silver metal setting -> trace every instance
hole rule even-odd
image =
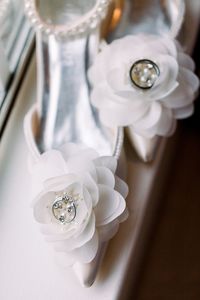
[[[157,64],[154,62],[148,59],[142,59],[137,61],[131,66],[129,74],[130,76],[131,82],[136,86],[141,89],[151,89],[154,85],[158,78],[160,74],[160,70]]]
[[[63,194],[62,196],[57,196],[52,206],[52,211],[53,215],[57,221],[58,220],[62,225],[70,223],[76,218],[76,210],[75,199],[71,196],[67,194]]]

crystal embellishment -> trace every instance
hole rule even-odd
[[[143,59],[135,62],[132,66],[130,70],[130,78],[133,84],[138,87],[142,89],[148,89],[152,88],[158,78],[160,74],[160,71],[158,66],[152,61],[147,59]]]
[[[62,224],[70,223],[75,219],[76,215],[76,210],[75,201],[72,196],[70,196],[66,194],[62,195],[64,196],[57,196],[52,206],[52,208],[53,216]]]

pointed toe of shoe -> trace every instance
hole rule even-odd
[[[104,256],[106,251],[107,245],[107,243],[103,243],[99,248],[99,249],[96,256],[93,261],[89,262],[91,263],[84,264],[77,262],[73,267],[75,273],[81,285],[86,288],[91,287],[95,281],[96,278]]]
[[[91,263],[89,264],[84,264],[76,263],[73,268],[74,268],[75,273],[81,285],[82,286],[86,288],[91,287],[93,284],[95,280],[96,276],[96,270],[93,268]]]

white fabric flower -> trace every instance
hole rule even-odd
[[[115,175],[117,164],[117,160],[113,157],[100,157],[93,149],[87,148],[70,143],[66,143],[60,150],[50,150],[41,155],[39,161],[31,164],[31,170],[35,184],[33,190],[42,190],[36,196],[33,205],[34,216],[47,240],[53,244],[55,250],[61,254],[60,257],[64,258],[63,265],[72,265],[76,262],[88,263],[94,259],[98,249],[99,242],[105,242],[112,238],[116,233],[120,223],[126,219],[127,213],[125,199],[128,192],[128,188],[125,182]],[[65,217],[59,220],[59,216]],[[59,203],[61,203],[61,207],[59,209]]]
[[[194,73],[194,62],[189,56],[183,53],[179,44],[168,37],[163,37],[151,35],[140,34],[125,37],[121,39],[116,40],[109,45],[105,45],[102,50],[97,56],[95,61],[89,72],[89,79],[93,87],[91,98],[94,105],[98,108],[102,122],[109,126],[132,126],[136,133],[140,134],[147,137],[152,137],[156,135],[167,136],[172,134],[176,126],[176,119],[186,118],[193,113],[193,103],[196,92],[199,86],[199,81],[197,77]],[[160,73],[155,83],[151,88],[144,90],[133,84],[130,78],[130,70],[133,64],[142,59],[147,59],[153,62],[159,67]]]

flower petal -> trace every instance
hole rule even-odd
[[[185,85],[187,86],[185,87],[190,87],[192,90],[194,94],[198,89],[199,87],[199,80],[198,78],[194,73],[187,69],[183,67],[180,67],[180,72],[181,80],[183,80]]]
[[[164,97],[170,93],[176,88],[177,84],[177,79],[179,68],[176,59],[168,55],[159,55],[157,59],[160,70],[160,75],[158,79],[153,87],[149,92],[149,97],[151,97],[151,99],[159,100]]]
[[[68,172],[70,173],[74,173],[80,175],[87,173],[85,172],[90,172],[94,168],[92,160],[88,157],[78,156],[73,156],[68,159],[67,164]],[[94,157],[98,157],[98,155]]]
[[[75,182],[77,182],[78,178],[75,174],[68,174],[66,175],[60,176],[53,178],[48,179],[44,182],[43,186],[44,185],[45,190],[49,191],[53,191],[55,192],[64,190],[68,186]]]
[[[63,267],[67,267],[74,264],[75,262],[88,263],[92,261],[95,257],[97,253],[98,249],[99,242],[98,241],[98,235],[96,231],[95,233],[90,241],[81,247],[80,248],[76,248],[75,250],[67,252],[57,252],[56,255],[56,259],[59,265],[60,265]]]
[[[127,207],[126,207],[122,214],[118,217],[119,224],[120,223],[121,223],[127,220],[129,216],[129,212]]]
[[[101,157],[100,157],[94,160],[94,162],[95,166],[100,167],[105,167],[109,169],[110,169],[113,174],[116,172],[117,164],[117,160],[116,158],[112,156],[113,157],[107,156],[103,156]]]
[[[174,126],[174,118],[173,114],[171,110],[166,108],[163,108],[163,112],[159,121],[157,125],[157,131],[156,129],[157,135],[164,136],[168,136],[170,132],[171,134],[172,129]]]
[[[98,235],[97,231],[96,230],[91,240],[82,246],[82,247],[74,249],[71,253],[72,253],[75,258],[75,260],[84,263],[90,263],[95,257],[97,253],[98,249],[99,242]]]
[[[119,192],[125,200],[128,194],[129,189],[127,184],[121,179],[116,175],[115,176],[115,190]]]
[[[38,181],[42,182],[50,178],[53,178],[57,176],[61,176],[65,174],[66,168],[66,164],[60,152],[56,150],[52,150],[45,152],[41,155],[40,159],[37,163],[32,166],[32,170],[31,170],[33,175],[37,176],[38,180]]]
[[[108,168],[104,167],[97,167],[97,172],[98,184],[106,185],[110,187],[110,188],[114,188],[115,184],[115,178],[113,174]]]
[[[127,89],[126,78],[126,74],[125,67],[123,68],[119,68],[113,69],[108,73],[107,78],[108,85],[115,91],[122,90],[122,91]]]
[[[99,226],[104,225],[109,223],[113,220],[115,219],[122,214],[125,209],[126,205],[124,198],[116,191],[104,185],[99,185],[99,192],[100,192],[98,205],[94,208],[96,218],[96,222],[97,226]]]
[[[113,107],[112,109],[101,109],[100,112],[100,116],[101,120],[105,125],[115,127],[124,126],[128,126],[140,118],[140,117],[144,115],[148,108],[148,104],[142,106],[140,111],[136,110],[136,111],[128,109],[126,106],[127,105],[120,105],[116,103]]]
[[[187,106],[186,106],[182,108],[178,108],[173,110],[174,115],[176,118],[177,119],[183,119],[191,116],[194,112],[194,105],[192,104]]]
[[[187,106],[193,102],[195,98],[195,95],[191,88],[189,86],[185,85],[183,81],[181,81],[180,80],[179,85],[171,94],[164,98],[159,102],[164,103],[165,106],[171,108],[180,108],[186,106]]]
[[[59,150],[62,154],[62,155],[66,161],[72,156],[77,155],[83,151],[87,150],[86,146],[85,146],[81,144],[69,143],[70,142],[63,144],[60,148],[59,146]]]
[[[103,47],[102,51],[100,51],[96,57],[94,62],[92,65],[89,69],[87,74],[88,76],[88,78],[91,84],[94,85],[97,83],[104,81],[106,77],[106,73],[107,67],[106,62],[110,52],[110,47],[106,46],[104,47]]]
[[[40,223],[47,224],[52,222],[52,215],[51,210],[52,204],[55,199],[55,193],[51,192],[42,192],[35,198],[32,205],[33,207],[33,212],[35,220]]]
[[[177,60],[178,58],[178,64],[179,62],[180,66],[190,70],[194,72],[195,66],[195,64],[192,58],[188,55],[182,52],[179,52],[178,55]]]
[[[119,223],[118,219],[116,219],[114,220],[108,224],[98,227],[99,239],[102,242],[106,242],[113,238],[116,234],[119,228]]]
[[[83,182],[84,186],[86,187],[89,193],[92,200],[93,206],[93,207],[96,206],[97,203],[99,198],[99,193],[97,184],[93,179],[89,173],[87,173],[84,175]]]
[[[153,102],[150,107],[149,111],[138,121],[134,124],[135,126],[141,128],[142,130],[147,129],[154,126],[159,120],[162,113],[162,106],[157,102]]]
[[[64,252],[67,251],[71,251],[75,249],[75,248],[79,248],[91,240],[94,235],[95,231],[95,218],[94,213],[92,213],[88,221],[88,223],[83,232],[81,232],[81,234],[73,236],[71,238],[58,241],[54,243],[54,247],[56,251]]]

